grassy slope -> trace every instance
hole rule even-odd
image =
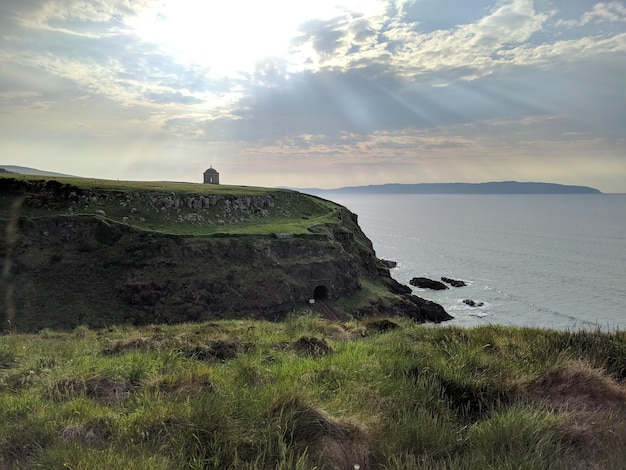
[[[140,229],[172,234],[197,235],[294,233],[306,234],[311,225],[338,222],[338,206],[330,201],[288,190],[245,186],[211,185],[190,183],[162,182],[121,181],[75,178],[46,178],[24,175],[0,174],[0,178],[11,178],[22,181],[32,181],[52,180],[79,188],[84,191],[109,197],[99,197],[97,203],[61,204],[51,210],[48,206],[37,208],[17,203],[15,197],[4,197],[0,202],[0,217],[5,218],[12,216],[46,217],[54,215],[76,215],[93,216],[96,210],[105,210],[107,220],[123,223]],[[252,217],[246,220],[218,225],[216,220],[224,215],[219,207],[203,210],[182,207],[165,211],[156,209],[147,201],[151,197],[169,196],[173,194],[179,197],[217,196],[226,198],[259,197],[272,197],[277,205],[268,209],[268,217]],[[201,212],[206,220],[200,223],[179,223],[179,217]],[[141,198],[134,197],[136,193],[141,194]]]
[[[471,329],[425,327],[396,319],[334,324],[314,316],[300,316],[282,323],[227,321],[188,325],[113,328],[99,332],[82,327],[66,334],[45,330],[38,335],[7,335],[0,338],[0,468],[123,468],[127,469],[232,468],[330,468],[433,469],[524,469],[621,468],[626,454],[626,394],[621,379],[626,358],[625,333],[565,332],[492,326]]]

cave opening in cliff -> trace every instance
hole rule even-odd
[[[314,299],[317,300],[327,300],[329,296],[328,290],[326,286],[320,285],[314,288]]]

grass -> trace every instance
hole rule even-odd
[[[404,469],[519,469],[621,468],[626,440],[626,392],[622,379],[626,356],[626,333],[591,331],[570,332],[490,326],[471,329],[427,327],[397,318],[378,318],[360,322],[330,322],[310,313],[291,317],[284,322],[229,320],[179,325],[118,326],[100,330],[80,327],[70,332],[43,330],[37,335],[10,334],[0,337],[0,467],[11,469],[49,468],[204,469],[302,469],[319,468]]]
[[[92,217],[97,214],[111,223],[123,224],[143,230],[169,234],[202,236],[292,234],[296,235],[311,234],[308,227],[339,222],[339,207],[330,201],[284,189],[170,182],[119,181],[64,177],[46,178],[24,175],[0,174],[0,182],[14,180],[22,184],[36,185],[46,181],[45,185],[22,189],[18,192],[5,188],[0,203],[0,218],[10,219],[18,216],[34,218],[57,216],[85,216]],[[197,206],[199,198],[213,198],[211,205]],[[170,198],[176,199],[176,205],[170,205]]]
[[[161,252],[183,248],[199,254],[206,240],[230,255],[230,264],[246,264],[250,247],[261,251],[270,238],[307,237],[307,254],[327,237],[337,242],[324,247],[330,257],[340,245],[376,272],[376,261],[371,245],[349,213],[331,202],[285,190],[161,182],[125,182],[63,178],[36,188],[42,178],[16,177],[28,190],[21,193],[4,188],[0,208],[7,258],[15,245],[18,222],[32,230],[42,218],[61,228],[66,217],[99,218],[93,236],[78,240],[74,252],[65,247],[48,260],[60,270],[44,280],[44,270],[33,270],[31,276],[54,286],[36,315],[54,315],[93,325],[118,325],[104,328],[80,326],[68,331],[41,328],[38,334],[6,334],[0,337],[0,468],[251,469],[531,469],[622,468],[626,449],[626,333],[593,331],[568,332],[495,326],[468,329],[422,326],[400,318],[372,318],[362,321],[328,322],[303,306],[283,322],[229,320],[165,325],[123,326],[121,321],[95,322],[108,316],[98,307],[112,310],[111,319],[124,319],[123,312],[109,302],[95,302],[84,294],[97,289],[99,273],[121,279],[125,265],[142,266],[148,248]],[[366,306],[390,295],[382,284],[366,278],[359,279],[362,289],[336,303],[340,309]],[[181,276],[208,276],[188,260]],[[90,271],[75,271],[74,259],[91,258]],[[259,282],[259,274],[247,268],[237,279]],[[215,196],[214,203],[194,207],[194,200]],[[81,293],[70,298],[61,294],[62,287]],[[167,197],[179,198],[177,204],[164,203]],[[254,269],[270,269],[257,260]],[[163,271],[168,280],[172,276],[171,267]],[[304,264],[316,260],[294,257]],[[29,260],[45,267],[44,259]]]

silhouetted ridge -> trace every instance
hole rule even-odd
[[[505,182],[465,183],[431,183],[409,184],[392,184],[346,187],[328,190],[311,188],[300,190],[304,192],[315,194],[321,194],[329,192],[338,193],[336,192],[355,194],[602,194],[598,189],[585,186],[566,185],[553,183],[504,181]]]

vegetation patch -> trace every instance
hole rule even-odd
[[[15,355],[10,349],[8,345],[0,343],[0,369],[7,369],[13,366],[16,360]]]
[[[191,346],[182,346],[180,350],[182,354],[195,359],[202,360],[208,360],[212,359],[220,361],[225,361],[233,359],[251,347],[251,345],[244,343],[238,338],[227,338],[204,341]]]
[[[388,319],[384,318],[376,318],[372,319],[367,319],[364,323],[368,331],[382,333],[392,331],[396,329],[401,328],[399,324]]]
[[[307,451],[312,461],[316,461],[323,468],[330,468],[343,469],[358,468],[367,469],[371,468],[369,443],[367,432],[356,424],[346,420],[341,420],[334,418],[327,413],[307,403],[303,398],[296,394],[277,399],[272,405],[270,412],[275,428],[279,431],[287,446],[303,453]]]
[[[608,377],[604,371],[583,362],[570,362],[551,369],[537,380],[528,386],[528,393],[547,404],[554,409],[561,409],[570,411],[589,410],[595,411],[608,410],[624,405],[626,401],[626,389]]]
[[[332,346],[325,340],[314,337],[302,336],[292,344],[292,348],[298,353],[314,357],[318,357],[332,353],[334,350]]]
[[[306,234],[310,225],[337,221],[338,212],[336,204],[321,199],[287,190],[251,187],[165,182],[114,181],[64,177],[52,179],[33,176],[0,174],[0,191],[6,195],[0,202],[0,216],[14,210],[19,216],[36,217],[46,217],[53,213],[68,216],[94,216],[144,230],[173,234],[213,235],[228,234]],[[94,249],[88,242],[84,246],[86,250]]]
[[[50,385],[48,393],[50,398],[55,401],[69,400],[84,396],[93,400],[99,404],[106,405],[113,405],[126,399],[134,389],[134,385],[124,380],[116,380],[103,377],[94,377],[85,379],[62,379],[54,382]]]
[[[0,467],[10,470],[37,468],[109,468],[142,469],[200,468],[241,469],[382,469],[623,469],[626,436],[626,393],[624,381],[615,372],[626,336],[619,332],[571,332],[491,326],[477,328],[427,327],[399,317],[379,317],[375,320],[332,322],[315,315],[290,315],[284,322],[230,320],[171,325],[117,326],[101,329],[80,327],[68,332],[43,330],[37,334],[9,334],[0,336],[0,349],[9,356],[8,366],[0,369]]]

